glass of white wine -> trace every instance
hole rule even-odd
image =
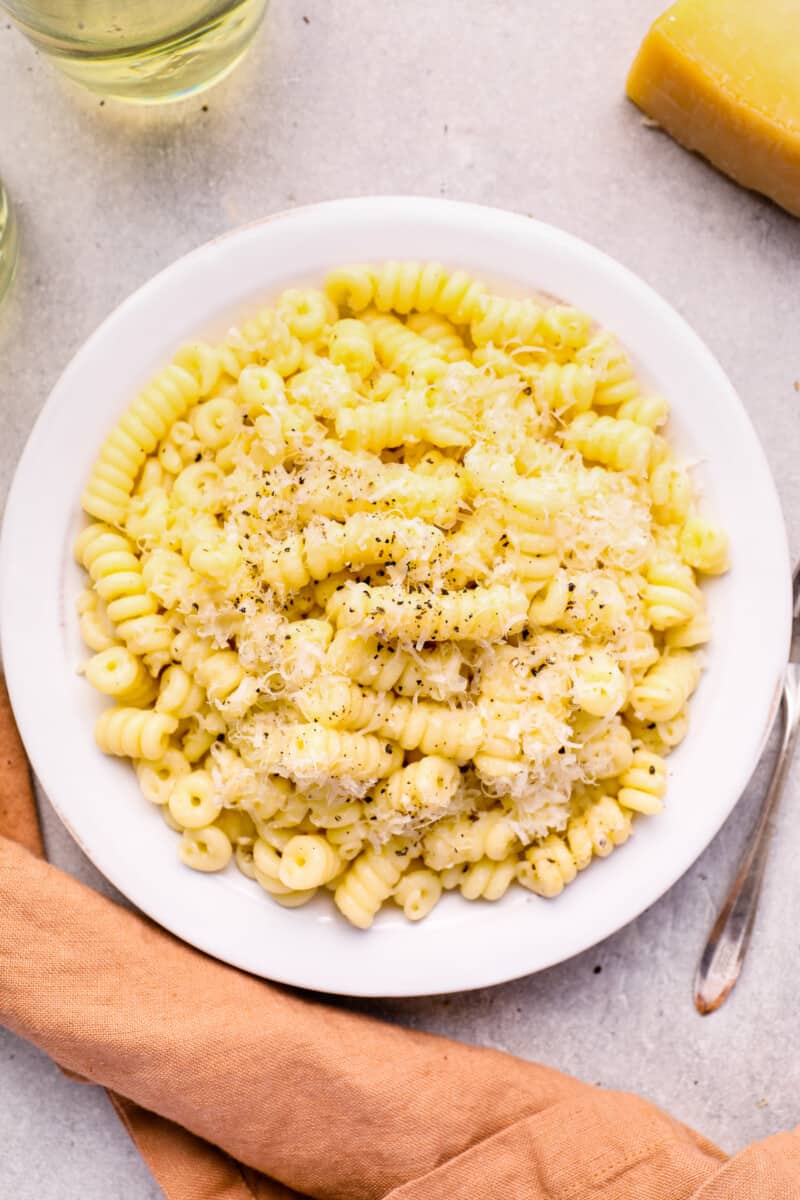
[[[269,0],[0,0],[0,10],[5,10],[33,44],[71,78],[94,92],[132,102],[155,104],[176,100],[212,85],[232,70],[249,46],[263,18]]]
[[[0,301],[1,303],[12,281],[17,261],[17,230],[15,216],[4,188],[0,180]]]

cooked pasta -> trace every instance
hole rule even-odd
[[[395,901],[402,909],[405,916],[412,921],[420,920],[429,914],[441,897],[443,889],[441,879],[437,873],[428,869],[417,869],[403,875],[392,894]]]
[[[468,900],[484,899],[492,901],[501,899],[515,878],[517,865],[517,856],[510,856],[499,863],[485,858],[473,864],[461,864],[442,872],[442,883],[445,888],[450,889],[457,887],[463,896]]]
[[[147,709],[155,700],[157,688],[153,679],[140,660],[123,646],[112,646],[101,651],[93,656],[86,665],[85,672],[87,679],[97,690],[114,697],[118,704]]]
[[[368,929],[380,907],[392,894],[409,862],[410,851],[408,846],[396,838],[379,848],[370,847],[350,865],[334,893],[334,900],[341,913],[357,928]]]
[[[503,296],[465,272],[434,263],[388,262],[336,268],[320,286],[291,287],[213,345],[188,342],[139,394],[101,446],[82,499],[91,521],[77,539],[75,553],[89,580],[77,599],[79,627],[91,654],[81,668],[88,682],[113,702],[95,723],[100,749],[133,760],[141,791],[178,837],[178,858],[192,869],[213,873],[234,864],[271,901],[291,909],[328,895],[350,924],[365,930],[389,901],[412,922],[426,917],[449,891],[469,900],[498,901],[515,884],[552,899],[592,861],[628,840],[635,819],[661,811],[667,790],[666,756],[685,738],[711,624],[698,578],[728,569],[728,537],[697,507],[689,469],[670,451],[668,400],[643,387],[623,346],[579,309],[539,296]]]

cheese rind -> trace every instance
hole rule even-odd
[[[694,150],[741,184],[764,194],[792,213],[800,217],[800,7],[795,0],[679,0],[649,29],[627,79],[627,96],[687,149]]]

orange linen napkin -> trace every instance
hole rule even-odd
[[[290,1200],[297,1195],[331,1200],[446,1200],[487,1195],[513,1200],[726,1200],[730,1197],[800,1199],[800,1138],[797,1133],[777,1135],[730,1160],[711,1143],[638,1097],[593,1088],[546,1068],[501,1053],[409,1031],[318,1003],[210,960],[44,862],[27,765],[0,680],[0,1022],[45,1050],[69,1073],[107,1088],[122,1119],[170,1200]]]

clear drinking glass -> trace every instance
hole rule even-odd
[[[5,190],[0,181],[0,303],[11,284],[17,261],[17,235],[16,220]]]
[[[24,34],[69,77],[95,92],[127,101],[152,104],[172,101],[212,85],[232,70],[249,46],[263,18],[269,0],[0,0],[0,9],[7,11]]]

